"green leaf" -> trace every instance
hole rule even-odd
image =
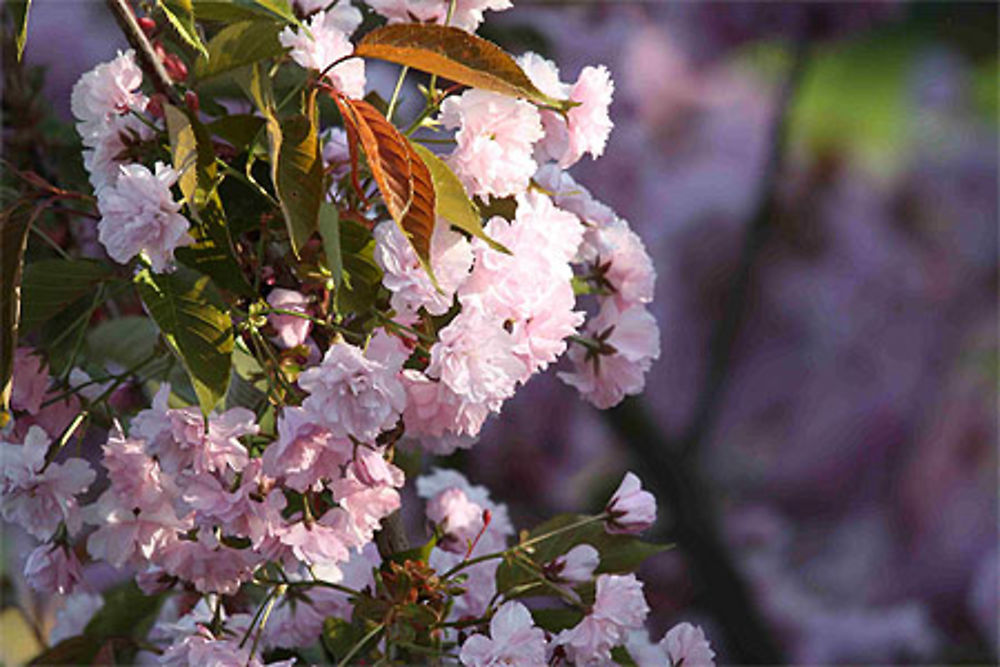
[[[101,366],[105,366],[110,362],[125,368],[133,367],[152,354],[158,339],[158,330],[156,324],[150,319],[144,316],[132,315],[105,320],[90,330],[87,335],[86,346],[86,355],[89,360]]]
[[[206,128],[210,134],[219,137],[238,149],[247,148],[252,141],[256,138],[265,121],[260,117],[249,114],[235,114],[222,117],[208,124]]]
[[[339,661],[346,657],[354,646],[361,639],[362,634],[353,624],[341,618],[335,617],[327,617],[324,621],[323,627],[322,640],[324,647]]]
[[[7,5],[12,15],[15,28],[16,54],[19,62],[22,57],[26,42],[27,34],[29,13],[32,0],[7,0]]]
[[[140,271],[135,279],[142,300],[161,332],[184,365],[195,389],[202,412],[207,416],[225,395],[230,381],[231,360],[234,344],[232,323],[220,296],[208,277],[187,269],[179,268],[172,274],[155,274],[147,270]]]
[[[282,26],[271,20],[248,20],[228,25],[212,38],[207,45],[208,55],[199,57],[194,66],[195,75],[201,80],[207,79],[253,63],[279,55],[285,50],[277,38]]]
[[[583,613],[577,609],[569,608],[540,608],[531,610],[532,617],[536,625],[552,633],[556,633],[576,626],[583,618]]]
[[[203,56],[208,57],[208,52],[198,32],[195,22],[192,0],[158,0],[158,4],[171,24],[182,40],[200,52]]]
[[[440,76],[460,84],[526,99],[541,105],[564,108],[568,102],[550,97],[538,89],[511,56],[494,43],[455,27],[415,23],[389,24],[373,30],[362,39],[355,50],[355,55],[385,60]]]
[[[333,204],[324,201],[321,207],[319,219],[319,231],[323,241],[324,253],[324,261],[323,266],[332,274],[335,290],[339,290],[343,281],[343,274],[344,270],[342,257],[339,212]]]
[[[324,170],[313,112],[294,116],[280,123],[281,139],[276,161],[272,165],[274,182],[294,252],[298,256],[300,250],[318,226],[319,212],[324,199]]]
[[[154,621],[165,596],[161,595],[146,596],[132,580],[108,591],[104,594],[105,604],[89,621],[84,630],[84,635],[102,640],[118,637],[130,637],[137,638],[144,637]]]
[[[199,158],[197,140],[194,128],[187,113],[172,105],[166,104],[164,110],[170,143],[172,164],[179,175],[178,184],[186,202],[193,210],[196,205],[195,200],[198,184],[199,171],[201,167]],[[206,167],[214,170],[214,162],[211,167]]]
[[[467,195],[462,183],[446,163],[431,151],[419,143],[411,142],[413,147],[423,160],[430,171],[436,193],[436,214],[460,229],[484,241],[492,248],[500,252],[511,254],[506,247],[487,236],[484,231],[479,213]]]
[[[88,259],[74,260],[52,259],[34,262],[25,266],[22,281],[23,300],[20,327],[24,331],[30,331],[36,328],[94,289],[97,285],[113,277],[113,273],[108,264]]]
[[[198,20],[210,21],[231,22],[255,18],[271,18],[286,23],[300,24],[286,0],[194,0],[193,6],[195,15]]]
[[[94,659],[101,647],[99,640],[85,636],[79,635],[64,639],[54,646],[50,647],[32,659],[28,665],[93,665]]]
[[[30,226],[41,211],[37,206],[30,216],[24,207],[19,204],[0,213],[0,282],[3,286],[0,290],[0,426],[5,425],[9,417],[9,404],[12,388],[13,358],[17,343],[23,261]]]
[[[374,259],[375,241],[370,231],[363,225],[351,219],[340,219],[340,241],[342,254],[344,279],[342,287],[335,295],[335,304],[338,312],[347,312],[364,313],[373,308],[382,277],[382,271]]]
[[[631,535],[613,535],[606,532],[603,523],[596,522],[554,536],[530,547],[529,558],[540,566],[564,554],[577,545],[588,544],[597,549],[600,555],[600,563],[595,573],[624,573],[633,572],[648,558],[669,549],[672,545],[662,545],[645,542]],[[534,578],[523,569],[505,560],[499,566],[496,573],[497,589],[505,593],[514,587],[530,583]],[[536,527],[529,534],[528,539],[540,536],[581,521],[585,517],[572,514],[558,515]],[[521,593],[525,595],[549,594],[544,588],[533,588]]]

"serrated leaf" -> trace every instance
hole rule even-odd
[[[286,0],[194,0],[193,7],[197,20],[230,22],[255,18],[267,18],[276,19],[286,23],[300,24]]]
[[[373,30],[362,39],[355,50],[355,55],[385,60],[440,76],[460,84],[526,99],[541,105],[557,107],[565,107],[565,101],[550,97],[539,90],[510,55],[494,43],[458,28],[431,24],[402,23],[387,25]]]
[[[234,343],[231,320],[216,289],[208,277],[184,268],[179,268],[172,274],[155,274],[147,270],[140,271],[136,276],[135,281],[144,304],[163,335],[182,362],[192,382],[203,414],[208,415],[225,395],[230,381],[231,359]]]
[[[15,30],[16,55],[19,62],[22,58],[26,42],[29,14],[32,0],[7,0],[6,4],[10,11],[14,22]]]
[[[319,221],[319,231],[323,242],[324,252],[324,267],[332,274],[335,292],[339,290],[343,281],[343,263],[340,236],[340,229],[339,212],[333,204],[324,201],[321,207]]]
[[[0,290],[0,426],[5,425],[9,414],[9,404],[12,388],[13,358],[17,342],[20,306],[22,268],[28,233],[33,222],[43,209],[37,205],[30,215],[24,206],[16,205],[0,213],[0,280],[3,286]]]
[[[485,242],[492,248],[500,252],[511,254],[508,249],[488,236],[484,231],[480,215],[467,194],[461,182],[447,164],[425,146],[411,142],[413,147],[427,165],[433,181],[436,198],[436,214],[458,228]]]
[[[208,56],[199,56],[194,67],[194,73],[201,81],[259,61],[280,55],[285,49],[277,38],[282,26],[273,20],[245,20],[226,26],[210,40],[207,46]]]
[[[208,52],[197,30],[195,22],[192,0],[158,0],[158,3],[168,20],[182,40],[200,52],[203,56],[208,57]]]
[[[22,301],[20,329],[24,331],[30,331],[42,324],[77,300],[91,291],[97,285],[114,275],[108,264],[88,259],[74,260],[52,259],[33,262],[25,266],[22,281]]]
[[[335,94],[334,99],[344,119],[352,156],[352,164],[356,166],[357,144],[363,148],[373,177],[381,193],[390,214],[407,237],[428,274],[434,279],[430,266],[430,245],[435,223],[435,198],[434,186],[430,171],[413,146],[374,106],[362,100],[355,100]]]
[[[585,525],[571,531],[561,533],[533,545],[528,555],[532,561],[541,566],[581,544],[589,544],[599,551],[600,561],[596,574],[634,572],[645,559],[669,549],[671,545],[662,545],[645,542],[632,535],[613,535],[606,532],[603,523],[598,522]],[[498,567],[496,574],[497,590],[505,592],[533,581],[532,576],[522,568],[505,560]],[[585,517],[572,514],[562,514],[552,518],[533,529],[528,535],[529,539],[552,532],[581,521]],[[527,595],[548,594],[545,588],[533,588],[523,593]]]

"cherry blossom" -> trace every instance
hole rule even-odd
[[[490,636],[475,634],[468,638],[462,646],[459,656],[462,664],[471,667],[490,667],[496,665],[515,665],[519,667],[542,667],[547,664],[545,632],[535,626],[529,610],[518,601],[509,601],[499,607],[490,622]]]
[[[173,253],[176,248],[193,243],[193,238],[188,234],[189,222],[180,212],[181,205],[173,199],[170,189],[178,179],[178,172],[158,161],[153,172],[139,164],[119,165],[117,180],[98,191],[98,208],[102,216],[98,225],[99,239],[112,259],[120,263],[126,263],[142,252],[155,272],[166,271],[173,261]]]
[[[641,488],[641,482],[637,476],[631,472],[627,472],[608,504],[606,510],[609,516],[606,526],[608,533],[619,533],[632,534],[640,532],[648,528],[656,521],[656,501],[654,495]]]
[[[466,553],[483,529],[483,508],[470,501],[462,489],[455,487],[451,487],[436,494],[427,503],[426,512],[427,518],[440,529],[442,536],[437,545],[447,551],[462,554]]]
[[[589,581],[592,577],[600,562],[599,551],[589,544],[580,544],[575,546],[563,555],[556,558],[545,568],[546,574],[550,576],[555,580],[562,583],[577,584]]]
[[[711,648],[701,628],[687,623],[680,623],[669,630],[658,645],[668,654],[672,666],[697,667],[713,667],[715,654]]]
[[[616,575],[604,574],[597,578],[595,602],[591,611],[577,626],[559,633],[553,641],[557,644],[562,645],[570,659],[580,665],[609,664],[611,648],[624,642],[630,630],[641,628],[649,609],[642,592],[642,583],[633,575]]]
[[[304,26],[309,30],[300,28],[294,31],[291,26],[284,28],[278,37],[282,45],[291,49],[290,55],[301,67],[325,73],[325,78],[342,93],[353,98],[364,97],[365,79],[364,61],[359,58],[351,58],[331,67],[334,63],[351,55],[354,49],[349,37],[363,20],[360,11],[348,3],[340,2],[328,11],[317,11]]]
[[[368,0],[368,4],[377,12],[388,18],[392,22],[410,22],[415,20],[423,23],[430,22],[444,24],[447,20],[449,25],[471,32],[475,31],[482,22],[485,10],[501,11],[513,7],[512,0],[455,0],[454,11],[448,22],[450,0]]]
[[[124,52],[119,51],[116,58],[108,62],[99,64],[93,69],[83,74],[74,86],[71,98],[71,109],[78,122],[78,130],[85,144],[106,132],[106,125],[116,116],[124,114],[132,110],[141,111],[145,109],[148,100],[138,89],[142,83],[143,77],[132,50]]]
[[[29,584],[37,591],[44,593],[66,595],[70,594],[83,579],[83,574],[79,560],[73,552],[64,545],[47,543],[36,547],[29,555],[24,566],[24,575]]]
[[[312,323],[308,318],[279,313],[271,313],[268,317],[269,322],[275,329],[277,333],[275,340],[283,348],[291,348],[303,345],[308,337],[312,327]],[[307,314],[308,298],[299,292],[275,287],[268,296],[267,301],[270,306],[275,309]]]

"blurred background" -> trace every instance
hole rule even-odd
[[[649,563],[644,574],[655,636],[682,619],[702,624],[725,663],[992,663],[997,661],[997,492],[998,8],[995,3],[871,2],[714,2],[580,3],[515,1],[515,10],[490,16],[481,32],[516,53],[531,49],[555,59],[568,81],[586,64],[607,64],[617,85],[612,117],[616,125],[603,159],[575,166],[573,176],[630,222],[646,243],[659,273],[653,310],[662,329],[662,356],[649,375],[645,394],[605,413],[590,408],[550,373],[535,379],[494,419],[478,447],[451,461],[510,505],[520,526],[557,512],[600,507],[627,468],[635,470],[661,500],[661,517],[652,537],[677,547]],[[52,118],[68,119],[69,91],[80,74],[125,46],[102,3],[93,0],[35,0],[25,59],[45,69],[44,115],[21,119],[21,141],[52,131]]]

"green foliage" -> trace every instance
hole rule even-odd
[[[12,389],[13,357],[17,344],[20,304],[21,280],[24,256],[30,226],[38,214],[38,208],[30,216],[24,206],[17,205],[0,213],[0,281],[4,285],[0,292],[0,355],[0,427],[7,422],[9,402]]]
[[[21,330],[29,332],[40,326],[78,300],[92,291],[98,285],[113,278],[114,274],[109,266],[105,263],[87,259],[74,260],[52,259],[33,262],[25,266],[22,281],[22,290],[23,300],[20,325]]]
[[[184,365],[194,387],[203,414],[208,415],[227,392],[230,376],[233,339],[232,323],[220,295],[208,277],[186,269],[179,269],[171,274],[155,274],[147,270],[141,270],[135,279],[142,300],[161,332]]]
[[[183,41],[207,58],[208,52],[203,42],[196,26],[192,0],[158,0],[158,5],[172,26]]]
[[[324,180],[323,165],[314,114],[310,103],[307,113],[293,116],[280,124],[280,146],[274,166],[274,181],[294,252],[298,257],[303,246],[318,226],[320,210],[324,197]]]
[[[277,39],[283,25],[272,20],[262,19],[252,19],[229,24],[212,37],[207,46],[207,55],[201,55],[195,63],[194,72],[197,78],[204,80],[281,54],[284,48]]]
[[[341,289],[336,292],[335,304],[339,313],[349,312],[362,313],[369,311],[375,304],[375,299],[381,282],[382,272],[374,259],[375,241],[370,231],[363,225],[354,220],[344,218],[340,220],[340,240],[343,262],[343,283]]]
[[[206,21],[230,22],[258,18],[265,18],[276,19],[282,22],[298,24],[298,20],[295,16],[287,0],[194,0],[193,7],[196,19]]]
[[[318,225],[324,248],[324,266],[332,275],[335,291],[339,291],[343,282],[343,263],[339,214],[337,208],[332,204],[324,202],[321,207]]]
[[[559,608],[539,608],[531,610],[532,617],[536,625],[552,633],[556,633],[573,627],[579,623],[583,618],[583,614],[580,610],[566,607]]]
[[[622,573],[633,572],[648,558],[666,550],[670,546],[644,542],[632,535],[614,535],[607,533],[602,522],[594,522],[569,531],[559,533],[527,548],[529,558],[539,568],[578,545],[587,543],[599,552],[601,562],[596,573]],[[529,587],[534,579],[531,573],[510,559],[502,561],[496,572],[497,590],[503,592],[511,591],[514,587],[522,587],[516,596],[548,595],[551,591],[541,585]],[[571,514],[558,515],[536,527],[526,536],[528,540],[557,531],[584,520],[583,516]]]
[[[20,62],[26,43],[29,15],[32,0],[7,0],[6,4],[12,16],[15,29],[15,38],[17,58]]]

